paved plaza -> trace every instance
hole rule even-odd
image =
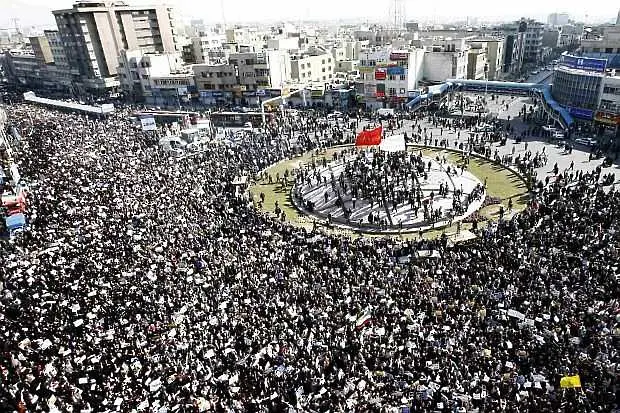
[[[322,219],[329,218],[333,224],[359,229],[368,232],[389,232],[401,229],[405,231],[425,231],[429,229],[445,227],[451,223],[463,220],[481,207],[485,197],[481,181],[472,174],[448,163],[445,158],[434,159],[422,157],[424,165],[428,165],[424,173],[415,178],[411,177],[396,182],[396,178],[389,177],[388,182],[395,185],[397,191],[409,192],[413,188],[419,187],[421,191],[421,202],[428,206],[429,211],[438,211],[438,219],[432,221],[421,206],[415,207],[416,202],[402,202],[395,205],[391,202],[372,202],[364,198],[355,198],[350,191],[344,192],[338,183],[339,179],[345,172],[345,162],[352,162],[354,157],[348,157],[343,160],[335,161],[316,169],[314,177],[293,189],[293,199],[297,207],[306,213]],[[461,214],[454,211],[455,195],[458,200],[469,196],[473,199]],[[372,163],[375,150],[361,149],[367,162]],[[342,178],[348,188],[357,183]],[[446,193],[440,196],[442,186],[448,187]],[[347,216],[347,210],[352,213]]]
[[[601,165],[603,159],[595,160],[589,160],[590,154],[590,148],[576,143],[570,155],[565,151],[563,143],[556,144],[548,142],[547,138],[529,136],[522,138],[520,143],[516,143],[516,137],[533,126],[524,122],[518,115],[523,105],[532,106],[534,100],[526,97],[500,96],[492,102],[489,95],[487,100],[490,113],[497,113],[498,119],[508,120],[514,131],[509,137],[506,144],[502,146],[497,142],[491,144],[492,154],[496,151],[500,157],[507,155],[522,156],[529,151],[533,154],[541,153],[544,147],[548,159],[546,165],[535,168],[538,180],[543,180],[548,176],[552,176],[554,164],[558,164],[558,170],[562,172],[569,169],[573,162],[573,171],[591,172]],[[432,134],[433,138],[429,145],[434,145],[436,139],[448,139],[450,149],[456,149],[461,143],[466,144],[470,131],[465,129],[450,130],[446,128],[434,127],[426,118],[417,122],[423,128],[427,128],[427,134]],[[392,133],[402,133],[406,132],[411,136],[413,121],[405,120],[401,128],[396,129]],[[620,178],[620,168],[618,160],[609,168],[603,169],[603,173],[615,173],[617,183]],[[360,122],[359,131],[366,127],[368,122]],[[470,94],[474,99],[476,95]]]

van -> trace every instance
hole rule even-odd
[[[395,113],[394,114],[394,109],[393,109],[382,108],[377,110],[377,113],[379,117],[384,118],[393,117]]]

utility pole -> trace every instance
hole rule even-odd
[[[392,0],[393,14],[393,23],[396,30],[402,29],[404,27],[405,17],[405,0]]]

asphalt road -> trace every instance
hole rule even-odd
[[[550,71],[542,71],[536,75],[531,75],[527,78],[526,82],[529,83],[544,83],[548,84],[551,83],[553,71],[549,70]]]

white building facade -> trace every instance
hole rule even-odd
[[[375,108],[388,107],[399,107],[408,101],[410,97],[414,96],[422,78],[424,63],[424,49],[413,49],[403,50],[388,48],[382,48],[374,50],[360,52],[360,63],[358,67],[360,74],[358,94],[362,96],[367,107]]]

